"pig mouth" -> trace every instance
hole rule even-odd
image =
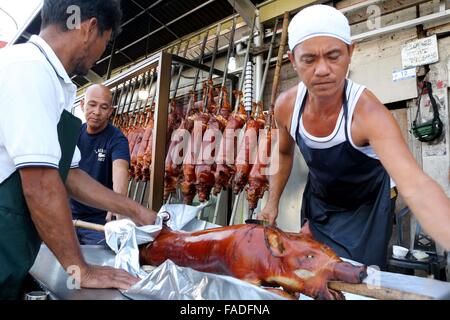
[[[366,266],[355,266],[347,262],[342,261],[329,265],[322,270],[322,272],[316,272],[305,269],[298,269],[294,271],[295,276],[301,279],[302,282],[307,283],[308,288],[305,292],[305,294],[309,295],[315,299],[324,300],[345,300],[345,297],[342,292],[327,287],[328,281],[342,281],[347,283],[358,284],[367,276]]]
[[[363,279],[367,277],[367,268],[365,265],[359,266],[355,266],[350,263],[346,262],[339,262],[334,265],[333,272],[333,280],[338,280],[343,281],[348,283],[357,284],[362,283]]]

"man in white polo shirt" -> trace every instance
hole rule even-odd
[[[68,75],[84,75],[102,54],[113,32],[118,32],[121,18],[120,3],[115,0],[45,0],[42,11],[42,24],[39,36],[32,36],[29,42],[0,50],[0,271],[0,299],[18,299],[23,279],[34,262],[42,239],[52,251],[63,267],[77,266],[80,273],[80,283],[82,287],[99,288],[127,288],[138,280],[122,270],[106,267],[88,265],[82,256],[72,223],[68,199],[69,195],[91,206],[127,215],[139,224],[153,224],[156,213],[141,206],[137,203],[104,187],[78,168],[80,154],[76,144],[81,122],[69,113],[75,98],[76,88]],[[68,12],[78,12],[67,8],[79,8],[81,23],[73,28],[67,23],[74,20]]]

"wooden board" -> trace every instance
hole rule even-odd
[[[401,46],[408,41],[416,38],[416,34],[415,30],[406,30],[394,34],[370,41],[362,43],[358,43],[353,54],[352,61],[350,67],[349,78],[357,83],[365,85],[369,89],[380,99],[382,103],[388,103],[411,99],[417,97],[416,79],[414,78],[394,82],[392,79],[392,72],[398,70],[402,70],[401,50]]]

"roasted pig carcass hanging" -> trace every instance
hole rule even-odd
[[[194,123],[194,127],[192,133],[190,141],[188,142],[188,146],[186,151],[186,155],[183,162],[183,180],[180,185],[183,196],[183,204],[191,204],[196,193],[196,185],[197,179],[195,170],[201,148],[201,142],[203,135],[206,130],[210,115],[206,113],[202,112],[195,115],[193,119]]]
[[[195,171],[197,180],[196,181],[196,187],[199,200],[201,202],[209,200],[210,194],[215,182],[215,178],[214,174],[215,168],[216,146],[219,142],[215,140],[222,134],[227,122],[221,115],[211,115],[208,122],[206,131],[202,140],[202,147],[200,151],[200,155],[199,162],[196,166]]]
[[[228,120],[228,119],[232,112],[232,109],[229,100],[227,88],[223,86],[220,90],[221,91],[223,103],[221,107],[220,108],[219,113],[223,118]]]
[[[141,172],[142,176],[141,180],[145,181],[149,181],[150,179],[150,169],[152,161],[153,142],[154,124],[154,119],[152,114],[149,119],[149,122],[146,129],[147,130],[149,131],[148,140],[147,142],[146,140],[146,145],[144,153],[142,159],[142,167]],[[146,137],[144,136],[143,142]]]
[[[267,127],[259,134],[258,150],[255,164],[253,165],[248,178],[248,184],[245,188],[247,196],[248,205],[250,210],[256,209],[259,200],[263,197],[265,192],[269,190],[269,167],[272,163],[271,159],[272,137],[275,133],[275,131],[271,129],[276,129],[273,114],[273,110],[271,109],[266,119]],[[262,110],[262,106],[260,106],[260,110]]]
[[[172,134],[168,151],[166,156],[165,163],[164,190],[164,200],[168,200],[170,194],[175,192],[178,184],[182,182],[182,163],[185,156],[186,151],[184,148],[188,147],[183,145],[183,139],[186,139],[193,128],[193,121],[187,118],[183,118],[178,128]]]
[[[164,189],[164,200],[168,200],[170,194],[175,192],[178,185],[180,186],[180,190],[184,190],[184,203],[191,203],[193,198],[195,195],[195,185],[188,183],[183,184],[184,180],[183,170],[190,172],[192,168],[195,172],[195,167],[183,167],[183,161],[187,154],[188,145],[184,139],[188,140],[189,136],[192,132],[194,125],[194,121],[198,112],[198,106],[195,100],[195,92],[191,91],[187,109],[184,116],[182,111],[180,114],[180,124],[175,131],[171,134],[170,142],[166,157],[165,164]]]
[[[175,99],[173,99],[171,103],[171,111],[168,115],[167,134],[167,141],[166,145],[170,147],[170,140],[172,136],[172,133],[178,128],[181,123],[182,117],[180,110]]]
[[[255,120],[253,117],[248,120],[243,139],[240,146],[236,159],[236,172],[234,177],[233,190],[234,193],[237,194],[242,191],[247,183],[250,172],[253,165],[256,161],[256,153],[258,140],[259,130],[264,129],[264,118],[258,117],[257,116]]]
[[[271,132],[269,131],[263,134],[260,140],[256,162],[252,167],[249,176],[248,180],[248,184],[245,188],[247,194],[247,198],[249,209],[252,210],[256,209],[259,199],[261,199],[266,191],[268,191],[269,187],[269,183],[268,176],[266,172],[269,168],[269,162],[271,143]]]
[[[214,95],[215,90],[214,87],[212,79],[209,79],[208,81],[207,96],[207,100],[205,112],[209,112],[211,114],[216,114],[217,112],[217,104],[216,99]]]
[[[215,196],[223,189],[227,188],[230,184],[235,172],[235,161],[237,150],[237,141],[240,130],[244,127],[247,118],[244,106],[240,103],[238,112],[234,112],[229,116],[227,124],[224,130],[223,136],[220,144],[216,159],[215,182],[213,193]]]
[[[212,80],[208,80],[208,85],[207,98],[203,101],[207,101],[206,108],[206,112],[209,116],[209,119],[207,123],[206,129],[201,138],[202,141],[195,169],[196,179],[196,188],[199,201],[202,202],[209,200],[211,190],[215,183],[214,171],[215,169],[216,145],[221,142],[215,140],[220,138],[226,125],[227,120],[220,115],[216,115],[217,107],[214,97],[214,89]]]
[[[254,224],[246,224],[217,228],[194,232],[177,232],[165,227],[154,241],[140,247],[140,260],[141,264],[157,266],[169,259],[180,266],[192,268],[199,271],[228,275],[259,285],[275,287],[281,287],[290,294],[302,293],[317,299],[344,299],[343,293],[328,288],[327,283],[332,280],[338,280],[350,283],[360,283],[367,275],[365,266],[354,266],[347,262],[343,262],[332,249],[314,240],[307,225],[298,233],[287,233],[273,226],[265,226]]]
[[[144,172],[146,168],[146,164],[144,159],[149,158],[151,159],[152,146],[153,130],[154,127],[153,112],[149,111],[147,115],[146,123],[145,125],[143,137],[141,142],[137,156],[137,163],[134,172],[135,176],[135,180],[140,180],[140,181],[144,180]]]
[[[203,135],[206,130],[210,115],[211,114],[201,111],[203,112],[197,112],[187,118],[194,123],[191,136],[188,143],[182,167],[183,175],[182,180],[180,184],[180,188],[183,195],[183,204],[191,204],[196,193],[196,180],[195,167],[197,163]],[[195,93],[191,93],[190,106],[195,106]]]
[[[122,127],[121,128],[122,131],[126,136],[128,140],[129,147],[130,153],[131,154],[134,148],[134,146],[136,143],[138,136],[137,126],[132,126],[127,123]]]
[[[131,179],[135,178],[136,174],[137,165],[138,153],[141,145],[145,130],[142,126],[142,124],[145,120],[145,115],[143,111],[138,117],[139,121],[137,125],[136,123],[133,129],[135,136],[133,140],[130,144],[130,156],[131,160],[130,167],[130,177]]]

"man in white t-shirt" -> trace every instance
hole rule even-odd
[[[127,288],[138,280],[124,271],[112,268],[89,265],[84,260],[73,228],[68,200],[69,195],[88,205],[127,215],[137,223],[143,225],[154,223],[156,213],[141,206],[137,203],[104,187],[78,168],[80,154],[76,144],[81,122],[67,111],[72,107],[75,98],[76,88],[70,79],[70,75],[85,75],[104,51],[113,33],[118,31],[121,18],[120,3],[115,0],[45,0],[42,11],[42,24],[39,36],[32,36],[29,42],[0,50],[0,155],[0,299],[13,299],[18,298],[23,280],[36,257],[42,239],[65,269],[76,266],[81,286],[92,288]],[[74,21],[73,12],[80,14],[80,24],[71,26]],[[79,10],[68,10],[77,6]]]
[[[446,249],[450,249],[450,201],[440,186],[423,172],[416,162],[403,139],[397,123],[391,114],[370,91],[346,78],[354,46],[351,40],[349,23],[345,16],[335,8],[324,5],[313,5],[302,10],[291,20],[288,30],[290,52],[289,58],[301,82],[278,97],[275,107],[275,117],[279,130],[279,171],[270,177],[269,200],[258,217],[274,224],[279,211],[279,200],[292,168],[294,148],[297,144],[309,168],[308,180],[303,195],[301,215],[310,221],[304,232],[311,232],[316,239],[332,247],[339,255],[368,264],[376,264],[382,268],[386,266],[387,248],[392,228],[391,203],[391,176],[401,195],[424,229]]]

